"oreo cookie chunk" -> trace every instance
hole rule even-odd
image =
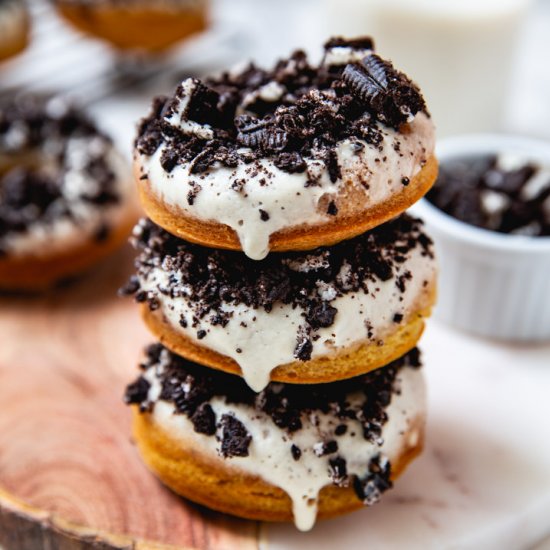
[[[433,204],[456,219],[478,227],[502,233],[535,237],[542,236],[550,236],[550,168],[514,155],[479,155],[445,161],[441,164],[439,176],[433,188],[427,195],[427,199]]]
[[[273,158],[277,167],[290,173],[304,172],[306,168],[305,158],[324,161],[334,182],[339,176],[335,153],[338,142],[350,138],[360,139],[377,146],[384,138],[377,123],[398,130],[419,112],[426,112],[425,102],[417,86],[401,72],[372,52],[373,44],[370,38],[347,40],[335,38],[325,43],[325,60],[319,65],[310,64],[304,51],[296,51],[267,71],[251,64],[239,72],[227,72],[216,78],[184,81],[173,98],[161,97],[155,99],[151,113],[140,125],[136,142],[138,153],[150,157],[163,143],[165,147],[161,164],[169,174],[177,163],[189,165],[191,174],[200,174],[209,171],[216,163],[232,168],[240,162],[250,163],[263,157]],[[330,55],[336,48],[352,51],[351,61],[341,65],[330,63]],[[178,128],[173,125],[174,117],[187,123]],[[243,152],[244,147],[252,150]]]

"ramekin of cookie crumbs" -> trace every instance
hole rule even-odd
[[[461,329],[486,337],[521,342],[550,340],[550,142],[516,136],[480,134],[458,136],[443,140],[438,144],[437,153],[440,160],[440,174],[437,182],[425,198],[413,208],[413,212],[425,220],[428,231],[434,238],[440,263],[439,303],[435,313],[439,318]]]

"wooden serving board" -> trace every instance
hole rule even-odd
[[[126,249],[79,281],[45,296],[0,296],[0,546],[6,550],[114,548],[140,548],[257,549],[259,528],[256,523],[232,519],[190,504],[167,490],[146,470],[131,439],[131,413],[122,400],[125,385],[136,377],[141,348],[152,340],[143,327],[136,307],[131,300],[116,298],[116,292],[132,269],[132,252]]]

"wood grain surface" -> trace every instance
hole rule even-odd
[[[138,548],[257,549],[259,528],[257,523],[241,521],[205,510],[181,499],[162,486],[145,468],[131,439],[130,410],[121,401],[125,385],[135,377],[142,346],[152,340],[141,323],[136,306],[128,299],[116,298],[116,291],[132,270],[132,251],[125,249],[82,279],[64,288],[39,296],[0,295],[0,546],[7,550],[114,548]]]

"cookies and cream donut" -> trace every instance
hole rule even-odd
[[[97,129],[87,117],[59,99],[41,99],[33,97],[19,97],[0,105],[0,289],[39,289],[48,287],[60,280],[81,272],[125,242],[137,218],[137,207],[129,169],[126,162],[116,150],[111,140]]]
[[[405,214],[364,234],[336,245],[305,252],[272,253],[262,261],[251,260],[239,252],[209,249],[180,240],[148,220],[142,220],[134,230],[134,245],[141,251],[136,261],[137,272],[120,292],[133,295],[138,302],[142,302],[145,321],[155,336],[171,350],[198,363],[243,376],[252,389],[259,392],[272,380],[301,384],[333,381],[358,375],[388,363],[414,347],[421,334],[435,297],[436,268],[431,241],[423,231],[421,222]]]
[[[268,71],[252,66],[202,82],[191,77],[182,83],[172,98],[156,98],[150,115],[141,122],[136,142],[135,169],[144,208],[151,219],[178,237],[209,247],[240,250],[257,261],[272,251],[304,250],[330,245],[362,233],[396,216],[426,193],[436,178],[437,162],[434,156],[434,128],[419,90],[409,79],[373,52],[373,44],[368,38],[350,41],[335,38],[326,44],[324,59],[317,65],[310,65],[304,53],[298,51]]]
[[[11,57],[21,52],[27,46],[29,30],[29,19],[26,7],[23,0],[0,0],[0,61]]]
[[[425,415],[425,388],[416,348],[390,365],[365,375],[347,381],[303,387],[273,382],[259,394],[255,394],[237,377],[210,370],[184,360],[157,344],[148,348],[141,377],[126,389],[126,402],[135,404],[134,435],[144,460],[155,474],[171,489],[194,501],[220,511],[246,518],[270,521],[294,521],[300,530],[309,530],[317,519],[335,516],[375,503],[422,447]]]
[[[58,11],[72,24],[80,30],[95,37],[105,40],[120,50],[135,50],[153,53],[163,51],[185,38],[207,28],[209,0],[55,0]]]

